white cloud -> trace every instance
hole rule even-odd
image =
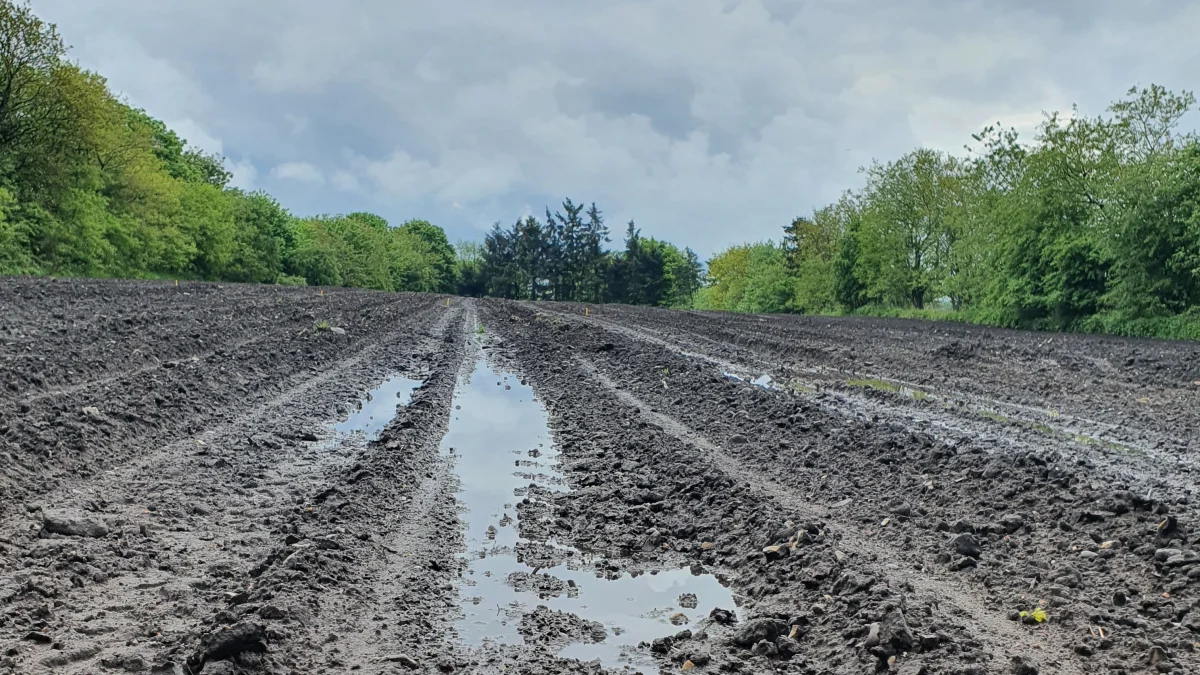
[[[354,174],[344,169],[339,169],[332,174],[331,179],[331,183],[340,190],[351,192],[357,191],[361,188],[358,180]]]
[[[275,178],[313,184],[323,184],[325,180],[323,173],[315,166],[306,162],[286,162],[273,168],[271,174]]]
[[[168,127],[175,131],[181,138],[185,139],[190,147],[197,148],[207,153],[223,155],[223,144],[221,140],[212,136],[197,122],[189,117],[179,120],[164,120]]]
[[[227,166],[232,175],[230,182],[230,186],[253,192],[257,187],[256,181],[258,176],[257,168],[247,159],[244,158]]]
[[[1087,115],[1098,113],[1130,85],[1157,82],[1175,89],[1194,87],[1194,64],[1200,60],[1200,4],[1064,0],[1052,3],[957,3],[944,0],[799,2],[788,0],[619,0],[581,5],[539,0],[509,2],[416,0],[403,3],[367,0],[333,6],[322,0],[215,0],[197,5],[136,0],[35,0],[34,9],[57,23],[83,65],[98,69],[132,101],[187,131],[188,140],[269,166],[276,196],[291,208],[321,212],[376,210],[393,222],[419,216],[445,226],[454,240],[531,208],[536,216],[566,196],[599,203],[615,232],[633,217],[646,234],[694,246],[702,255],[735,241],[778,236],[782,224],[861,182],[857,166],[895,157],[920,143],[958,153],[974,131],[998,120],[1030,135],[1045,110],[1064,110],[1077,101]]]

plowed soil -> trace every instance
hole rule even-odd
[[[0,673],[717,673],[1200,673],[1200,564],[1195,463],[1200,447],[1200,344],[1000,331],[930,322],[758,316],[226,284],[0,279],[0,596]]]

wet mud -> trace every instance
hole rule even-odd
[[[0,673],[760,673],[1200,673],[1200,557],[1195,488],[1200,350],[1193,344],[1021,333],[922,322],[739,316],[631,308],[453,299],[436,296],[209,284],[0,279],[0,511]]]

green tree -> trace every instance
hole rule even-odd
[[[281,273],[284,253],[288,243],[290,216],[272,197],[262,192],[247,194],[240,191],[227,191],[227,196],[231,200],[235,237],[235,247],[226,272],[226,277],[235,281],[269,283],[277,281]]]
[[[424,242],[430,256],[435,280],[434,287],[429,290],[446,293],[453,292],[458,284],[455,248],[450,244],[443,229],[423,220],[410,220],[400,226],[400,230],[411,234]]]
[[[454,246],[456,256],[457,276],[459,280],[458,294],[470,297],[481,297],[487,293],[487,281],[484,271],[484,254],[483,245],[477,242],[463,240],[458,242]]]
[[[948,215],[957,199],[957,161],[948,155],[925,149],[920,149],[886,164],[874,163],[867,171],[867,185],[864,196],[866,206],[858,236],[862,260],[867,270],[862,280],[869,296],[878,301],[910,305],[919,309],[939,290],[946,275],[952,236]]]

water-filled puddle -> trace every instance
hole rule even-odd
[[[772,377],[768,374],[764,373],[756,377],[750,378],[744,377],[731,372],[726,371],[722,374],[728,378],[734,380],[748,382],[753,385],[766,389],[771,389],[775,388],[775,383]]]
[[[333,425],[333,430],[336,435],[362,434],[368,440],[375,440],[396,416],[400,407],[406,406],[411,399],[412,393],[424,383],[398,375],[391,375],[377,387],[369,391],[359,403],[359,407],[350,413],[346,419]]]
[[[554,542],[538,543],[519,538],[517,505],[524,497],[536,501],[542,493],[567,491],[548,429],[546,411],[529,388],[510,375],[494,371],[483,359],[479,361],[469,379],[456,388],[450,428],[442,443],[442,451],[453,456],[461,487],[459,498],[465,510],[467,572],[463,576],[461,608],[464,616],[457,626],[460,639],[470,646],[491,643],[521,644],[521,619],[540,605],[601,624],[604,632],[578,628],[568,633],[570,642],[559,654],[587,661],[598,659],[607,667],[654,665],[647,651],[636,646],[695,625],[715,607],[735,610],[731,594],[711,575],[694,575],[686,568],[608,578],[598,576],[603,560]]]

